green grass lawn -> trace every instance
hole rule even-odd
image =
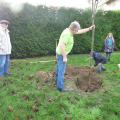
[[[102,81],[103,83],[103,87],[98,90],[90,93],[86,93],[82,92],[78,94],[79,93],[69,92],[64,92],[62,93],[56,90],[56,88],[52,87],[49,85],[45,85],[39,90],[37,86],[37,80],[32,79],[32,81],[28,76],[32,75],[38,71],[53,71],[55,68],[55,62],[45,63],[35,63],[31,64],[30,62],[33,62],[41,60],[51,60],[56,58],[54,57],[45,57],[20,60],[12,60],[11,67],[11,72],[14,74],[10,77],[6,77],[2,80],[0,80],[0,120],[120,120],[120,72],[118,69],[117,64],[120,63],[120,53],[113,53],[111,61],[107,64],[105,65],[107,69],[108,70],[101,74],[104,78]],[[68,65],[79,66],[88,66],[89,62],[88,55],[70,55],[68,61]]]

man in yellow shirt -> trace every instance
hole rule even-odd
[[[83,29],[80,28],[80,24],[76,21],[75,21],[71,23],[70,26],[63,31],[60,37],[58,45],[56,49],[57,60],[56,73],[56,86],[59,91],[64,91],[64,76],[66,68],[67,58],[67,56],[71,51],[73,47],[74,43],[73,35],[76,34],[80,34],[85,33],[93,29],[94,27],[95,29],[95,25],[91,26],[87,28]]]

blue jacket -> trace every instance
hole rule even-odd
[[[109,37],[105,40],[104,45],[104,51],[107,52],[113,52],[114,48],[115,44],[114,46],[114,41],[112,37]]]

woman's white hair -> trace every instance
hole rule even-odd
[[[69,27],[71,30],[78,29],[79,30],[81,28],[79,22],[78,21],[74,21],[70,23],[72,24],[69,25]]]

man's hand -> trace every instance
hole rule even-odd
[[[95,25],[93,25],[89,27],[89,30],[95,29]]]
[[[67,57],[65,55],[63,58],[63,62],[66,63],[67,61]]]

